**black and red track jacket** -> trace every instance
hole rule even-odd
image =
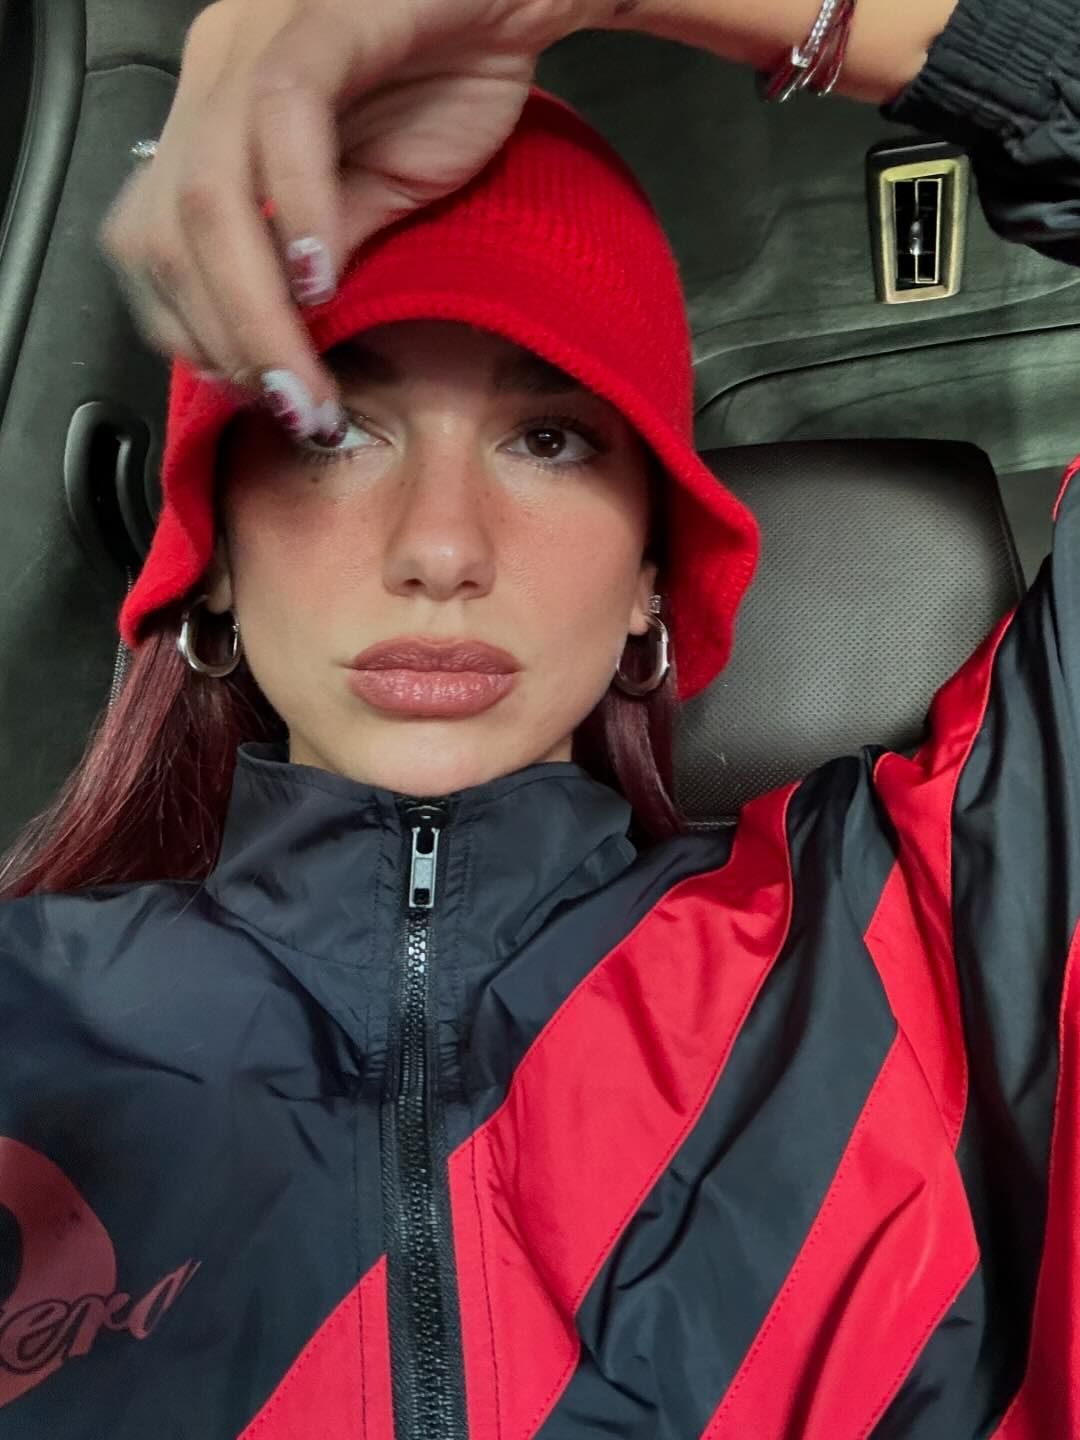
[[[1080,483],[1060,502],[1053,557],[1026,598],[936,699],[927,743],[915,759],[868,749],[748,806],[733,836],[691,836],[634,854],[624,801],[570,764],[541,764],[440,802],[418,803],[248,747],[241,752],[222,856],[208,881],[116,887],[0,905],[0,1436],[28,1440],[560,1440],[884,1440],[1063,1440],[1080,1434],[1080,995],[1072,961],[1080,904]]]
[[[1080,492],[1061,503],[1053,560],[1020,607],[936,699],[928,741],[915,760],[870,749],[750,805],[733,836],[690,837],[634,855],[623,802],[570,765],[540,765],[427,807],[248,747],[240,755],[224,850],[208,883],[144,885],[0,904],[0,1440],[690,1440],[1069,1440],[1080,1435],[1080,1001],[1072,958],[1080,908]],[[1075,0],[962,0],[921,76],[886,113],[971,146],[987,215],[1000,231],[1079,264],[1080,56]]]

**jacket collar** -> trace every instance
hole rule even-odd
[[[368,953],[386,939],[387,915],[398,916],[409,834],[402,820],[403,795],[290,761],[284,744],[245,744],[239,748],[221,853],[205,887],[219,904],[263,934],[305,954],[354,966],[357,949]],[[523,943],[558,905],[596,889],[626,869],[636,854],[627,836],[631,810],[623,798],[572,763],[537,764],[447,797],[449,819],[440,841],[447,852],[439,905],[456,911],[455,927],[465,945],[495,960]]]

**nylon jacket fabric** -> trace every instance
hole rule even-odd
[[[453,797],[440,845],[424,1040],[436,1134],[433,1213],[451,1298],[445,1354],[473,1439],[843,1440],[853,1438],[1048,1440],[1080,1434],[1079,1246],[1073,1216],[1080,1166],[1079,1004],[1071,959],[1080,907],[1080,489],[1060,501],[1053,557],[1025,599],[935,700],[927,742],[915,759],[869,749],[751,804],[733,833],[685,838],[634,854],[625,802],[571,765],[539,765]],[[386,1172],[388,1110],[400,1037],[409,831],[402,798],[287,761],[270,746],[242,750],[222,855],[208,883],[124,886],[0,905],[0,1435],[26,1440],[382,1440],[416,1430],[401,1366],[430,1363],[401,1306],[402,1215]]]

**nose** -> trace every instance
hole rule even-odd
[[[384,560],[384,584],[391,593],[404,596],[422,596],[438,601],[475,598],[490,592],[495,576],[495,554],[491,530],[490,491],[481,458],[471,453],[468,445],[444,437],[442,444],[415,444],[398,474],[397,508],[392,518]]]

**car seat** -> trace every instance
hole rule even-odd
[[[966,443],[901,440],[795,442],[706,451],[704,459],[755,512],[762,530],[762,562],[738,617],[733,660],[711,686],[683,708],[676,749],[677,800],[690,823],[705,826],[730,820],[747,800],[869,743],[907,752],[918,744],[931,698],[1024,592],[1023,576],[993,470],[985,453]]]

